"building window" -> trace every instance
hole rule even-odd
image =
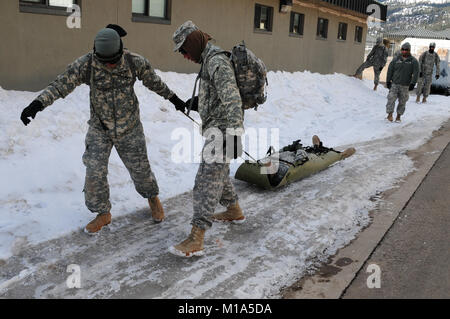
[[[359,26],[356,26],[355,33],[355,42],[362,43],[363,33],[363,28]]]
[[[338,40],[342,40],[345,41],[347,36],[347,31],[348,25],[345,23],[339,23],[338,30]]]
[[[81,0],[23,0],[19,0],[19,8],[20,12],[44,14],[63,15],[67,16],[70,15],[74,12],[66,10],[74,5],[81,6]]]
[[[257,4],[255,6],[255,13],[254,26],[255,30],[260,30],[270,32],[272,31],[273,11],[273,7],[269,7]]]
[[[148,22],[155,23],[170,24],[171,0],[132,0],[132,21],[137,22]]]
[[[320,18],[318,18],[317,30],[317,34],[316,34],[318,38],[326,39],[328,34],[328,19]]]
[[[293,35],[303,35],[304,27],[304,14],[293,12],[291,12],[290,23],[290,34]]]

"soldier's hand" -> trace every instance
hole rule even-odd
[[[388,82],[387,84],[387,88],[390,89],[391,89],[392,85],[392,82]]]
[[[409,91],[410,91],[414,90],[415,86],[415,84],[410,84],[409,87]]]
[[[436,77],[435,77],[437,81],[440,77],[440,75],[438,74],[436,74]]]
[[[188,99],[190,100],[186,101],[186,107],[189,108],[190,106],[191,100],[193,100],[192,104],[191,111],[195,111],[198,112],[198,106],[199,100],[198,96],[197,96],[192,99]]]
[[[175,93],[169,100],[175,106],[176,110],[180,111],[184,113],[185,113],[186,109],[186,104],[180,99],[178,97]]]
[[[36,114],[44,109],[44,108],[41,102],[37,100],[34,100],[29,106],[24,109],[22,113],[20,118],[26,127],[31,121],[29,118],[30,116],[33,120],[35,118]]]

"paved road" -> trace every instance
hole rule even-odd
[[[342,298],[450,298],[450,146],[448,145],[406,206],[397,220],[373,253],[355,279],[345,292]],[[377,264],[381,269],[381,289],[368,289],[366,282],[369,274],[365,272],[369,264]]]

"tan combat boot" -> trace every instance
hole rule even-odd
[[[316,146],[320,146],[321,142],[320,138],[316,135],[314,135],[312,139],[313,145]]]
[[[399,123],[400,121],[401,123],[401,116],[402,115],[398,114],[397,115],[395,122]]]
[[[427,103],[427,97],[424,96],[422,102],[423,103]]]
[[[157,195],[156,197],[152,199],[148,199],[151,210],[152,217],[154,222],[156,223],[160,223],[164,220],[165,216],[164,215],[164,211],[161,203]]]
[[[388,121],[393,122],[393,113],[389,113],[387,119]]]
[[[96,218],[93,220],[85,227],[84,232],[90,235],[94,235],[98,233],[103,227],[109,225],[111,222],[111,213],[105,213],[103,214],[98,214]]]
[[[177,256],[188,258],[195,256],[203,256],[204,252],[204,240],[205,230],[195,226],[193,226],[190,234],[186,240],[179,244],[175,246],[169,247],[169,252]]]
[[[212,218],[214,221],[223,222],[231,222],[236,224],[240,224],[244,222],[246,218],[245,217],[240,207],[238,202],[235,203],[237,204],[232,205],[224,212],[216,214],[214,214]]]
[[[417,95],[416,102],[416,103],[420,103],[420,95]]]
[[[356,149],[354,148],[350,148],[348,149],[347,149],[343,152],[341,154],[341,158],[342,160],[348,158],[352,156],[356,153]]]

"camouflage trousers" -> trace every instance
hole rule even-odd
[[[430,93],[432,82],[432,75],[434,74],[430,74],[428,75],[424,74],[422,78],[421,76],[418,81],[417,92],[417,96],[420,96],[422,93],[424,97],[428,97]]]
[[[84,190],[85,196],[85,203],[88,209],[94,213],[105,213],[110,212],[111,208],[109,187],[107,178],[109,157],[113,146],[115,147],[122,161],[129,172],[138,193],[145,198],[152,198],[158,195],[159,191],[156,179],[150,167],[143,128],[141,122],[137,126],[124,135],[118,138],[112,138],[103,130],[90,126],[85,140],[86,148],[83,158],[83,162],[86,167],[86,174]]]
[[[380,65],[376,65],[371,61],[366,61],[358,68],[355,74],[357,75],[361,75],[362,73],[366,68],[373,67],[374,71],[374,82],[377,86],[379,84],[381,71],[380,69],[381,67]]]
[[[389,115],[389,113],[394,113],[396,101],[398,97],[399,102],[397,108],[397,114],[402,115],[404,114],[406,107],[406,103],[409,99],[409,87],[407,86],[403,86],[395,84],[392,84],[392,86],[389,92],[388,97],[388,102],[386,107],[386,111]]]
[[[230,164],[225,162],[221,163],[216,162],[208,163],[203,159],[199,167],[195,181],[195,185],[193,191],[193,202],[194,214],[191,225],[204,229],[209,229],[212,225],[212,216],[218,203],[225,207],[233,205],[238,201],[238,197],[236,193],[233,185],[229,176],[230,170]],[[205,151],[205,148],[208,142],[206,142],[204,148]]]

